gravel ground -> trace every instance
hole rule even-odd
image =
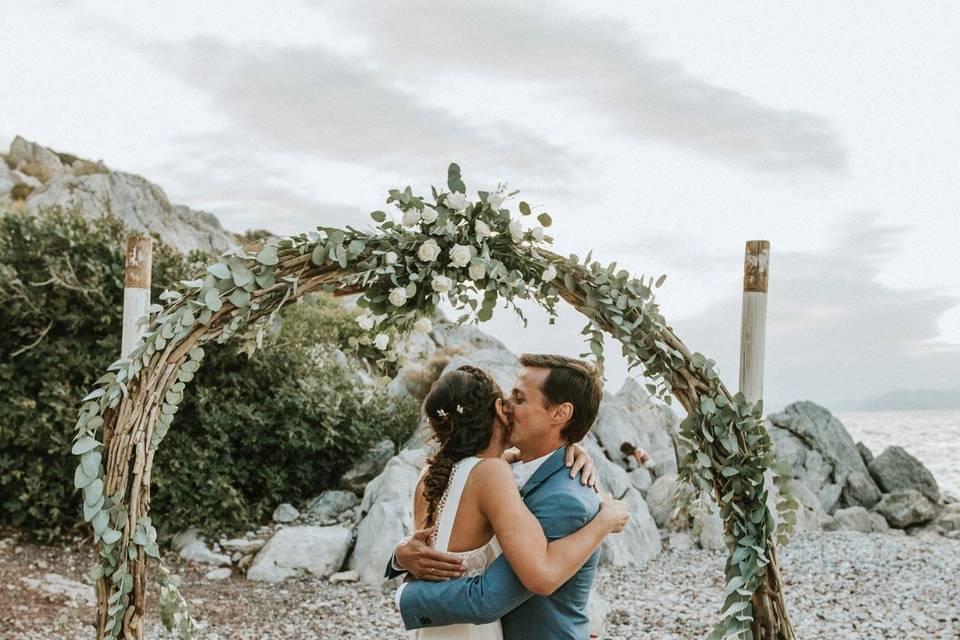
[[[780,551],[789,610],[799,638],[960,638],[960,542],[940,537],[916,537],[842,532],[800,535]],[[236,576],[218,583],[206,580],[200,567],[178,564],[172,558],[167,562],[184,576],[184,593],[211,640],[253,639],[406,638],[389,594],[353,584],[333,585],[325,581],[305,579],[274,585],[253,583]],[[595,589],[610,605],[604,638],[669,640],[706,637],[721,601],[723,553],[692,550],[665,553],[640,570],[600,570]],[[80,581],[92,558],[86,549],[37,546],[0,541],[0,638],[14,640],[58,638],[87,640],[96,636],[83,624],[93,618],[93,607],[70,607],[70,596],[49,593],[37,583],[50,583],[49,573]],[[149,617],[150,638],[167,638],[155,616]],[[58,628],[56,620],[65,614],[67,622]]]

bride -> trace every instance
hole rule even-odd
[[[608,496],[603,499],[599,513],[586,525],[564,538],[548,541],[540,524],[521,499],[510,465],[501,458],[508,441],[509,421],[504,413],[502,392],[490,375],[477,367],[463,366],[436,380],[424,402],[423,407],[439,448],[429,460],[414,492],[414,519],[418,528],[432,528],[430,543],[435,549],[452,553],[461,559],[467,577],[481,574],[502,551],[525,587],[536,594],[549,595],[573,576],[588,559],[608,534],[622,531],[629,517],[625,504]],[[502,638],[501,625],[497,622],[481,625],[461,624],[421,629],[411,632],[411,639],[497,640]]]

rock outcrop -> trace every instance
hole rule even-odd
[[[782,412],[769,415],[765,424],[774,441],[777,454],[789,461],[794,477],[817,495],[825,512],[832,513],[837,507],[850,506],[871,507],[880,500],[880,492],[869,472],[859,449],[840,421],[826,409],[806,400],[790,404]]]
[[[885,493],[890,493],[900,490],[913,489],[918,491],[934,504],[940,500],[940,492],[938,484],[930,471],[916,458],[899,446],[891,446],[869,463],[868,468],[871,475],[876,482]]]
[[[166,243],[184,252],[196,249],[207,252],[220,253],[239,243],[238,237],[224,230],[214,215],[184,206],[171,204],[161,188],[138,175],[110,170],[102,161],[94,162],[57,152],[17,136],[0,162],[0,209],[38,213],[50,207],[78,210],[84,217],[91,218],[112,214],[132,230],[155,233]]]
[[[308,525],[282,528],[278,530],[257,555],[247,572],[247,579],[259,581],[275,582],[306,573],[320,577],[327,577],[339,571],[349,550],[352,534],[349,529],[340,526],[320,527]]]

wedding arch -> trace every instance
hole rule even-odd
[[[165,291],[148,311],[144,337],[130,356],[112,363],[80,405],[72,453],[79,457],[73,484],[82,491],[84,519],[91,524],[98,562],[89,575],[96,584],[98,638],[142,638],[148,563],[156,564],[161,620],[182,637],[190,637],[195,627],[173,577],[163,567],[150,514],[150,486],[154,455],[170,427],[187,387],[202,363],[205,345],[237,340],[250,351],[261,346],[264,334],[284,304],[317,290],[339,295],[359,294],[361,338],[351,338],[349,348],[383,368],[396,361],[394,346],[408,332],[427,329],[431,313],[444,296],[463,313],[459,321],[488,321],[500,301],[523,316],[517,300],[536,300],[552,317],[561,298],[588,318],[583,332],[594,357],[602,361],[604,332],[619,340],[630,368],[641,367],[651,394],[670,404],[675,397],[689,414],[680,424],[680,438],[688,452],[681,461],[680,476],[691,491],[707,491],[721,508],[729,554],[725,569],[726,587],[714,638],[791,639],[795,636],[786,611],[774,540],[782,544],[796,521],[796,502],[789,494],[789,477],[772,474],[782,495],[777,507],[781,522],[768,510],[764,474],[775,465],[772,442],[762,423],[762,402],[751,404],[740,393],[731,394],[720,380],[712,360],[689,350],[674,334],[659,311],[653,292],[666,278],[634,277],[625,270],[574,255],[565,258],[550,251],[550,216],[520,201],[514,214],[504,205],[516,196],[503,185],[470,201],[457,164],[450,164],[446,191],[433,188],[430,201],[410,190],[390,190],[387,204],[397,207],[396,217],[375,210],[373,230],[319,228],[314,232],[269,241],[252,251],[240,248],[227,252],[198,279],[182,282],[179,291]],[[528,229],[523,222],[535,218],[539,224]]]

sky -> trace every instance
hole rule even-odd
[[[0,109],[0,144],[16,135],[143,176],[161,186],[173,202],[212,212],[233,232],[262,227],[283,235],[323,225],[364,225],[392,187],[444,185],[448,163],[459,162],[470,192],[505,182],[554,218],[555,250],[617,262],[637,274],[668,276],[657,297],[668,324],[689,347],[714,359],[729,389],[737,386],[744,244],[756,238],[771,241],[764,396],[768,410],[804,399],[835,409],[897,389],[946,389],[960,386],[960,14],[956,2],[554,2],[242,1],[220,2],[13,2],[4,3],[0,60],[5,61]],[[534,309],[527,329],[505,310],[485,327],[513,350],[580,354],[582,317],[566,308],[553,327]],[[607,384],[615,390],[628,375],[616,345],[608,343]]]

